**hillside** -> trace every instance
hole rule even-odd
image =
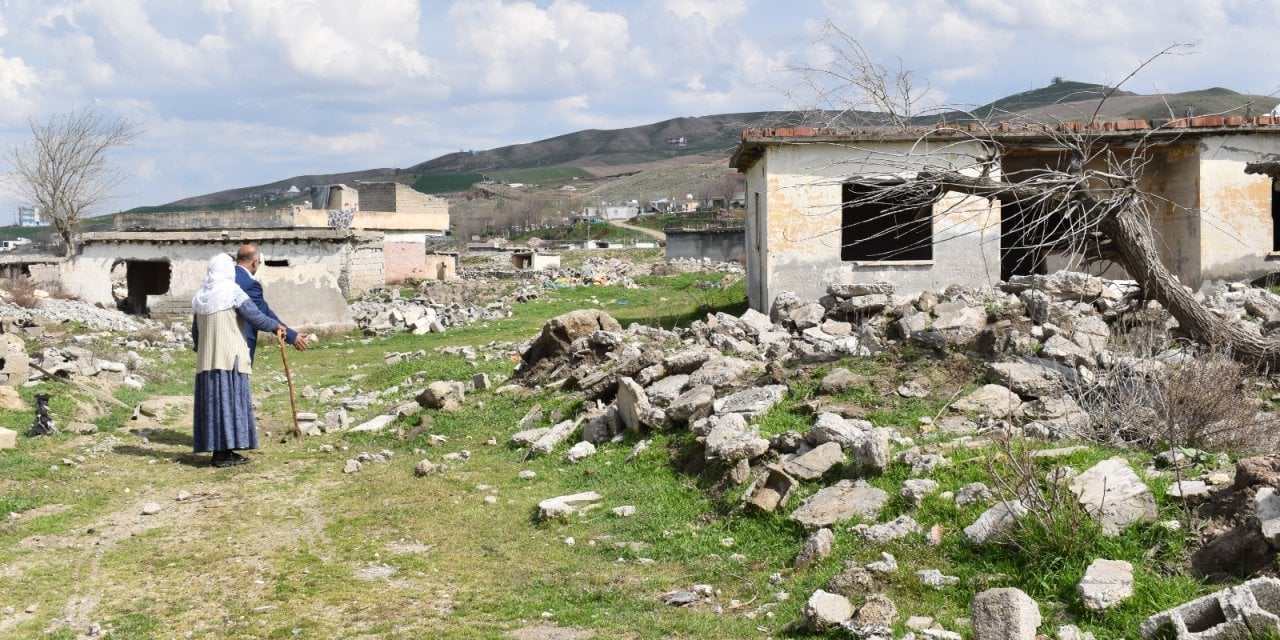
[[[783,111],[737,113],[675,118],[639,126],[612,130],[584,130],[537,141],[472,152],[454,152],[401,169],[391,168],[370,169],[334,174],[297,176],[259,185],[222,191],[176,201],[162,207],[231,205],[253,195],[295,187],[305,190],[311,185],[378,180],[397,180],[429,193],[458,193],[485,179],[507,182],[537,182],[590,176],[603,177],[640,173],[661,167],[669,174],[675,166],[721,164],[732,151],[744,129],[805,124],[840,127],[878,122],[878,114],[859,112],[815,112]],[[1221,87],[1173,94],[1141,95],[1125,91],[1113,91],[1099,111],[1098,104],[1110,89],[1103,85],[1061,80],[1048,86],[1014,94],[974,108],[921,115],[913,121],[924,126],[938,121],[961,122],[974,119],[1051,121],[1089,118],[1096,112],[1104,119],[1151,119],[1180,117],[1188,113],[1266,113],[1280,104],[1280,98],[1241,94]],[[691,179],[682,178],[679,185],[657,191],[689,191]],[[703,168],[692,168],[694,174],[706,173]]]

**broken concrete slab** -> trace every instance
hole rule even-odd
[[[1134,586],[1133,566],[1128,562],[1119,560],[1097,559],[1090,564],[1077,586],[1077,592],[1080,596],[1086,609],[1093,611],[1103,611],[1113,607],[1132,597]]]
[[[778,508],[784,506],[796,484],[796,480],[780,468],[771,464],[768,468],[768,473],[762,483],[758,481],[754,488],[746,492],[748,505],[766,513],[772,512]]]
[[[783,458],[781,465],[783,470],[792,476],[804,480],[815,480],[820,478],[836,465],[844,461],[845,455],[840,445],[834,442],[826,442],[802,454],[789,455]]]
[[[822,489],[808,499],[790,515],[791,519],[799,523],[807,529],[816,529],[855,518],[874,519],[890,498],[888,493],[878,488],[872,487],[862,480],[842,480],[834,485]]]
[[[1069,483],[1069,487],[1089,515],[1100,524],[1106,536],[1118,536],[1125,527],[1138,522],[1154,522],[1158,514],[1154,496],[1129,465],[1128,461],[1121,457],[1114,457],[1103,461],[1083,472]]]
[[[749,418],[758,417],[783,400],[788,392],[788,386],[780,384],[751,387],[741,390],[714,402],[714,409],[716,413],[739,413]]]
[[[1178,640],[1229,640],[1252,638],[1258,630],[1280,628],[1280,578],[1262,577],[1196,599],[1174,608],[1151,616],[1142,622],[1139,630],[1144,639],[1152,640],[1170,633]]]

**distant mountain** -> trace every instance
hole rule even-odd
[[[394,180],[416,185],[422,190],[432,192],[459,192],[482,180],[531,181],[569,178],[570,174],[585,176],[604,176],[643,171],[648,167],[721,163],[731,153],[744,129],[803,124],[837,127],[884,123],[882,114],[861,112],[754,112],[676,118],[650,124],[615,130],[584,130],[529,143],[511,145],[488,150],[450,153],[403,169],[380,168],[336,174],[297,176],[274,182],[201,195],[147,210],[236,205],[250,197],[283,191],[294,185],[305,191],[313,185],[379,180]],[[1142,95],[1093,84],[1058,79],[1048,86],[1004,97],[971,110],[954,110],[918,116],[911,121],[921,125],[978,119],[1007,120],[1025,119],[1039,121],[1086,120],[1095,114],[1104,119],[1154,119],[1228,112],[1241,115],[1267,113],[1280,104],[1280,98],[1241,94],[1221,88],[1162,95]],[[535,171],[561,167],[559,172]]]

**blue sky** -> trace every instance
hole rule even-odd
[[[493,148],[591,128],[622,128],[683,116],[784,109],[798,106],[787,94],[800,83],[793,68],[822,65],[819,37],[827,19],[861,43],[874,58],[912,70],[918,87],[928,87],[921,105],[971,106],[1047,84],[1052,77],[1113,84],[1148,56],[1176,42],[1199,42],[1193,54],[1161,58],[1125,87],[1141,93],[1174,92],[1218,86],[1267,95],[1280,88],[1280,14],[1272,0],[722,0],[421,0],[0,0],[0,148],[9,149],[26,138],[27,120],[89,106],[139,122],[143,134],[114,158],[134,178],[101,213],[308,174],[407,166],[456,150]],[[0,186],[0,225],[11,221],[17,202]]]

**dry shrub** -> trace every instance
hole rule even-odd
[[[1099,529],[1068,487],[1070,477],[1059,467],[1046,473],[1038,467],[1032,453],[1037,448],[1006,433],[997,433],[993,440],[1000,454],[987,462],[987,473],[1000,500],[1005,501],[1018,500],[1027,511],[1026,515],[1018,519],[1017,524],[999,535],[999,541],[1030,558],[1042,557],[1046,554],[1062,557],[1075,557],[1095,547]]]
[[[10,301],[14,304],[27,309],[35,309],[39,304],[40,298],[36,296],[36,287],[34,282],[29,276],[11,276],[5,283],[5,288],[9,295]]]
[[[1156,452],[1181,447],[1220,451],[1250,452],[1270,450],[1277,441],[1275,419],[1257,412],[1257,403],[1245,395],[1248,370],[1221,348],[1187,346],[1160,361],[1143,352],[1152,344],[1137,343],[1127,356],[1119,357],[1114,365],[1091,384],[1081,384],[1070,390],[1079,404],[1090,416],[1093,429],[1091,439],[1108,444],[1134,445]]]

